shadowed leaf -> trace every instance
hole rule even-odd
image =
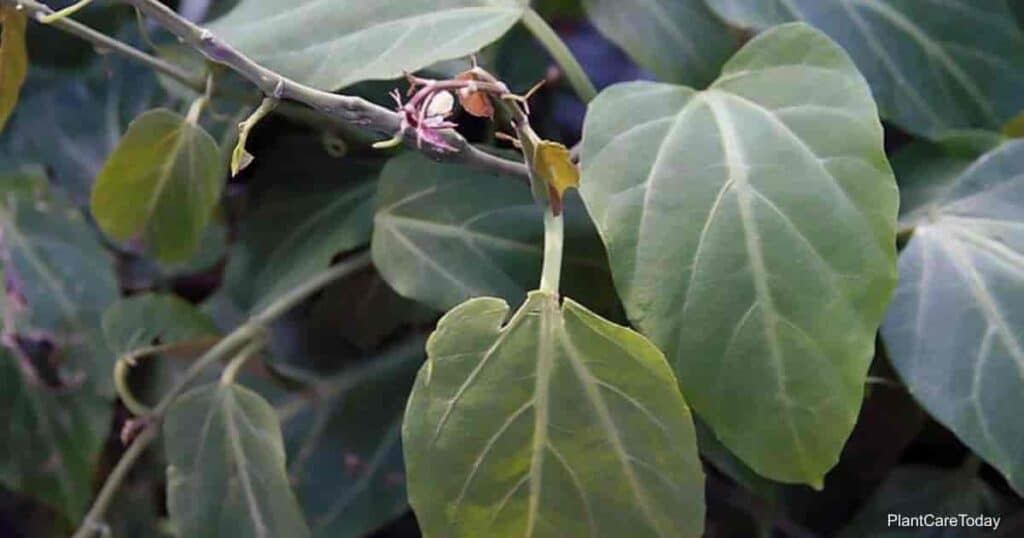
[[[709,6],[725,19],[735,24],[761,30],[786,21],[805,21],[822,30],[846,49],[870,83],[883,117],[908,131],[935,139],[958,130],[979,128],[998,131],[1024,108],[1024,32],[1017,26],[1005,0],[952,0],[946,1],[862,0],[707,0]]]
[[[1017,412],[1024,404],[1024,265],[1024,141],[1011,141],[980,158],[955,179],[933,203],[927,217],[915,224],[914,233],[899,259],[900,282],[881,331],[893,364],[911,393],[933,417],[950,429],[973,451],[1003,473],[1017,492],[1024,492],[1024,426]]]
[[[112,410],[109,400],[92,394],[89,386],[55,389],[44,385],[32,372],[26,358],[17,356],[12,350],[0,348],[0,482],[6,487],[33,497],[55,508],[70,523],[77,522],[84,513],[93,494],[93,472],[109,426]]]
[[[168,509],[171,520],[180,536],[227,536],[308,538],[310,533],[287,478],[285,467],[285,454],[280,427],[274,410],[262,397],[240,386],[213,384],[194,389],[178,398],[168,411],[164,428],[165,448],[168,460]]]

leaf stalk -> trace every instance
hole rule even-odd
[[[545,245],[540,291],[558,295],[559,289],[564,246],[564,218],[560,215],[556,216],[550,206],[544,210]]]

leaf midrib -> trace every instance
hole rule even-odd
[[[778,320],[774,301],[766,279],[767,273],[761,241],[754,215],[744,152],[728,109],[718,99],[711,99],[707,93],[700,95],[707,103],[712,112],[719,133],[731,179],[736,183],[736,197],[749,260],[751,265],[751,274],[764,327],[764,334],[776,373],[777,390],[787,411],[783,418],[793,441],[793,447],[798,456],[797,461],[809,478],[817,475],[807,467],[807,453],[790,410],[791,402],[785,384],[787,374],[776,332]]]
[[[241,435],[236,422],[235,412],[245,412],[239,409],[233,387],[227,387],[222,389],[224,393],[222,397],[223,412],[231,452],[234,457],[234,466],[243,489],[246,505],[256,532],[259,538],[269,538],[268,529],[258,502],[248,467],[248,459],[241,441]]]

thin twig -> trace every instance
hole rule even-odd
[[[392,137],[401,128],[401,119],[398,113],[358,97],[335,94],[304,85],[260,65],[208,30],[189,21],[156,0],[121,0],[138,9],[183,41],[191,45],[209,60],[226,66],[258,87],[267,97],[298,102],[350,124],[358,125],[386,137]],[[444,132],[446,143],[456,151],[442,151],[428,145],[417,148],[414,133],[405,133],[406,144],[426,154],[435,160],[459,163],[499,172],[523,179],[529,178],[526,165],[489,154],[473,146],[454,130]]]
[[[116,52],[143,64],[172,78],[198,92],[202,92],[205,86],[205,78],[195,75],[176,65],[154,56],[95,30],[81,23],[66,17],[50,22],[50,26],[74,35],[92,44],[98,49]],[[0,0],[0,4],[12,6],[24,12],[31,18],[37,21],[41,18],[55,13],[51,8],[34,0]]]
[[[393,136],[399,130],[400,118],[397,113],[361,98],[330,93],[300,84],[258,64],[207,30],[182,17],[156,0],[121,0],[153,19],[170,32],[193,46],[209,60],[226,66],[253,83],[268,97],[293,101],[314,108],[335,124],[358,126],[379,135]],[[50,25],[82,38],[100,49],[116,52],[150,67],[201,93],[205,87],[205,78],[188,73],[182,68],[94,30],[69,18],[63,18]],[[522,180],[528,180],[528,171],[524,164],[490,154],[472,145],[453,129],[443,134],[454,152],[443,152],[427,146],[417,149],[414,133],[405,133],[405,144],[422,152],[435,160],[462,164],[480,169],[496,172]],[[27,12],[33,19],[53,13],[49,7],[34,0],[0,0],[0,5],[9,5]]]
[[[89,538],[98,529],[102,527],[106,511],[128,473],[146,449],[157,437],[163,417],[182,392],[208,367],[224,359],[256,338],[261,338],[267,325],[331,283],[364,269],[371,263],[370,253],[362,253],[334,266],[283,295],[229,334],[193,364],[164,396],[149,416],[143,418],[147,424],[124,453],[107,478],[90,509],[72,538]]]

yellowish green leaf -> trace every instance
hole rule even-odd
[[[560,198],[568,188],[578,187],[580,179],[579,171],[576,165],[572,162],[569,150],[563,144],[544,140],[535,149],[534,167],[537,174],[558,193]]]
[[[232,177],[236,176],[253,162],[254,156],[246,150],[246,146],[249,135],[251,131],[262,119],[276,108],[278,101],[272,98],[266,98],[252,114],[249,118],[242,122],[238,125],[239,133],[237,142],[232,154],[230,165],[230,171]]]
[[[219,152],[216,142],[205,130],[172,111],[159,109],[144,113],[132,123],[99,174],[91,196],[91,209],[101,229],[112,238],[122,241],[140,237],[160,260],[173,261],[186,259],[194,253],[219,199],[223,184]]]
[[[0,132],[11,114],[18,99],[18,95],[27,75],[28,59],[25,43],[25,35],[26,19],[24,15],[11,7],[0,7],[0,26],[2,30],[0,37]]]
[[[1009,138],[1024,138],[1024,111],[1021,112],[1004,125],[1002,129],[1002,134]]]

